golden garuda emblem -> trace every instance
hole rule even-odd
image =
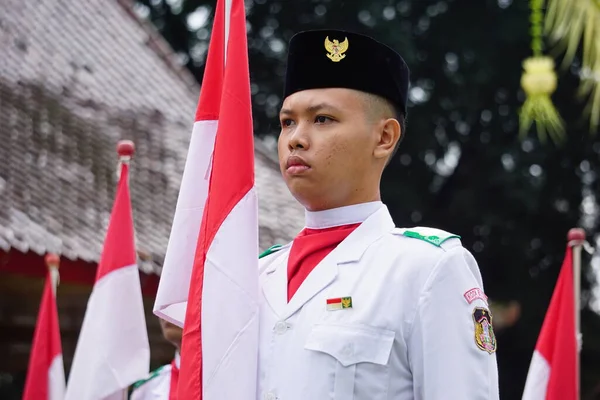
[[[342,307],[343,309],[348,308],[352,308],[352,298],[350,297],[343,297],[342,299],[341,297]]]
[[[326,55],[330,60],[334,62],[339,62],[347,56],[344,53],[347,51],[349,44],[347,37],[340,43],[336,38],[332,41],[329,40],[328,36],[326,36],[324,44],[325,48],[329,54]]]

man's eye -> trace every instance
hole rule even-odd
[[[332,121],[332,119],[326,116],[317,116],[315,119],[315,123],[322,124]]]

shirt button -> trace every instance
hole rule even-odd
[[[272,392],[267,392],[266,394],[265,392],[264,399],[267,400],[277,400],[277,396]]]
[[[283,334],[287,332],[288,327],[287,323],[283,321],[280,321],[275,324],[274,331],[278,334],[282,335]]]

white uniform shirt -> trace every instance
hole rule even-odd
[[[382,203],[377,203],[377,209],[312,271],[288,303],[287,298],[287,262],[291,244],[261,259],[260,287],[260,331],[258,399],[277,400],[386,400],[499,400],[495,338],[484,318],[488,309],[480,273],[475,260],[457,238],[451,238],[438,245],[404,235],[404,230],[396,229],[387,209]],[[445,232],[424,228],[412,228],[424,235],[450,236]],[[343,207],[351,213],[353,207]],[[342,224],[353,222],[351,217]],[[343,304],[335,299],[345,298]]]
[[[144,381],[131,392],[130,400],[169,400],[172,364],[167,364],[152,372],[149,378]],[[178,351],[175,356],[175,363],[178,368],[180,364],[180,357]]]

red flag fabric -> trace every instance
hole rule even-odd
[[[578,347],[575,320],[575,309],[572,248],[568,245],[566,254],[536,346],[532,359],[522,400],[577,400],[579,390],[577,356]]]
[[[256,399],[258,339],[258,209],[254,180],[254,149],[244,0],[218,0],[204,81],[209,84],[203,87],[196,117],[197,123],[216,119],[218,126],[215,137],[210,181],[194,259],[183,334],[179,388],[179,400]]]
[[[184,328],[183,334],[178,400],[219,400],[223,399],[256,400],[258,341],[258,206],[254,176],[254,147],[244,0],[218,0],[200,97],[174,219],[154,309],[156,315]]]
[[[136,263],[134,231],[129,188],[129,165],[123,161],[115,199],[94,286],[88,302],[69,377],[65,400],[104,400],[123,399],[130,384],[147,377],[149,370],[150,354],[139,273]]]
[[[55,292],[58,271],[54,268],[50,268],[46,279],[36,325],[24,391],[23,400],[63,400],[65,391],[65,380],[59,324]]]
[[[178,391],[179,371],[179,366],[177,365],[177,361],[178,360],[174,359],[171,364],[170,384],[169,387],[169,399],[167,400],[177,400]]]

